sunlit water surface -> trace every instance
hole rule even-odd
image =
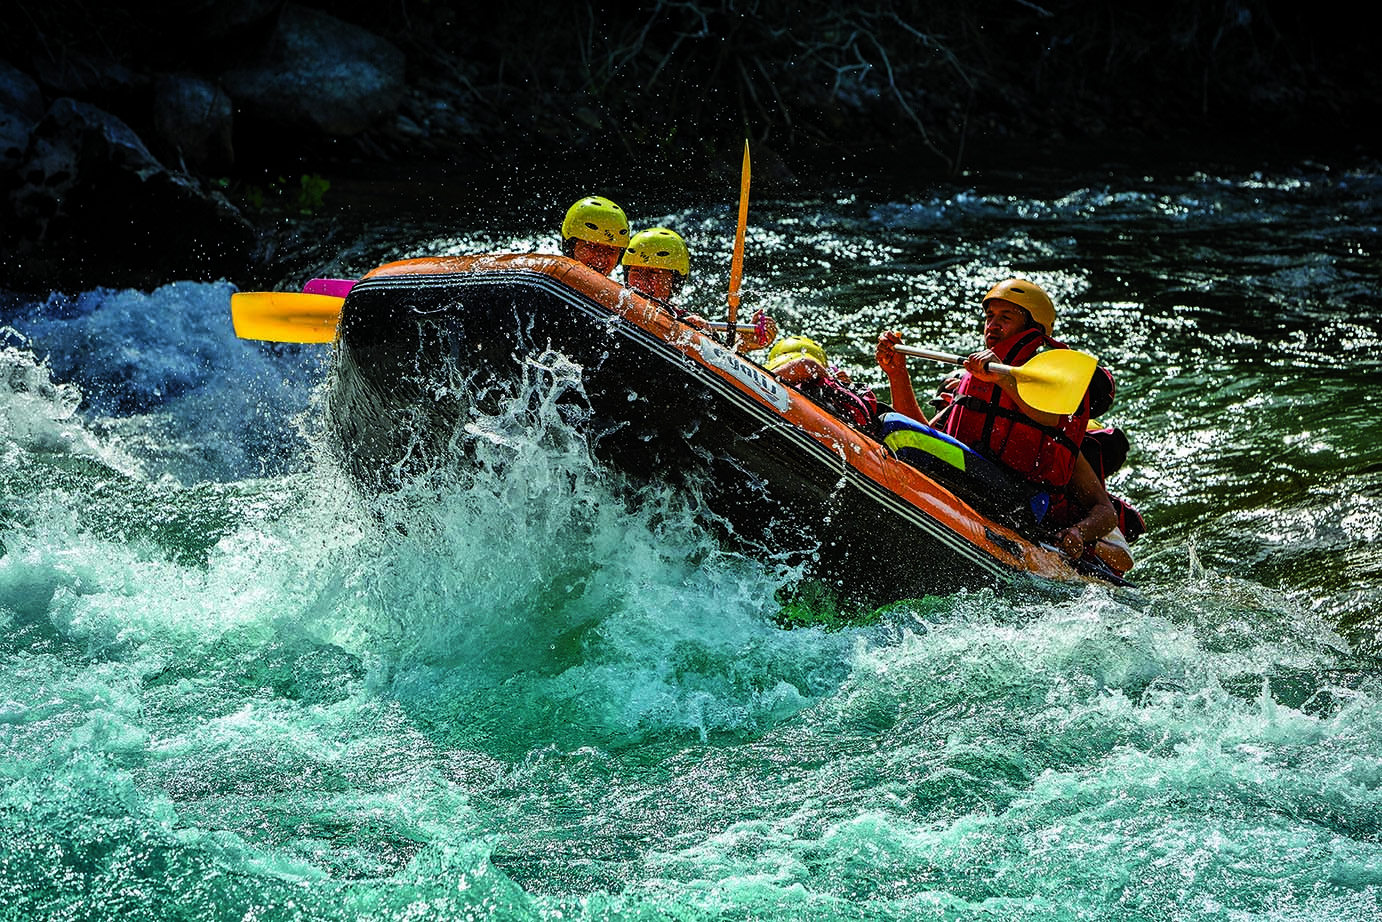
[[[99,290],[76,297],[8,297],[0,313],[0,919],[243,920],[680,919],[1362,920],[1382,912],[1382,434],[1379,391],[1378,171],[1307,166],[1271,175],[1089,176],[963,185],[902,196],[860,190],[761,198],[750,211],[745,304],[770,310],[785,332],[814,335],[861,380],[881,386],[871,350],[882,327],[945,351],[970,352],[978,340],[977,301],[993,282],[1015,271],[1042,281],[1060,305],[1057,336],[1099,355],[1118,375],[1113,421],[1131,432],[1134,453],[1110,484],[1147,515],[1133,593],[979,591],[903,602],[856,628],[783,630],[774,593],[791,574],[720,549],[697,521],[695,498],[650,488],[631,495],[555,412],[554,395],[580,375],[556,356],[521,413],[473,422],[478,469],[385,499],[356,496],[322,448],[321,404],[331,348],[240,342],[229,329],[229,285],[173,282],[151,293]],[[556,249],[553,229],[573,188],[496,228],[422,222],[372,227],[311,268],[314,275],[355,277],[385,259],[448,253]],[[718,315],[727,283],[735,189],[693,206],[622,200],[638,222],[682,229],[696,256],[687,304]],[[916,361],[913,377],[928,388],[946,369]]]

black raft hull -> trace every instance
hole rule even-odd
[[[412,260],[380,266],[353,287],[343,306],[327,418],[345,465],[366,490],[393,490],[421,471],[465,461],[463,427],[473,412],[494,413],[501,401],[514,399],[528,358],[553,349],[580,366],[583,395],[573,395],[595,458],[636,479],[693,478],[723,535],[745,551],[805,565],[807,574],[845,602],[869,605],[1035,576],[1057,580],[1083,579],[1038,538],[980,513],[962,499],[964,484],[947,485],[892,456],[884,446],[848,426],[756,365],[670,317],[666,311],[578,263],[556,256],[518,255]]]

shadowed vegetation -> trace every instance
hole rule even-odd
[[[378,7],[367,3],[329,4],[334,13],[376,26],[414,53],[421,75],[459,81],[486,122],[545,140],[597,149],[616,141],[627,153],[685,166],[735,150],[744,136],[793,158],[809,161],[868,150],[908,158],[913,168],[950,173],[973,163],[992,164],[1066,155],[1081,147],[1094,156],[1154,154],[1170,149],[1213,150],[1339,140],[1353,112],[1377,91],[1376,71],[1347,26],[1299,4],[1245,0],[1145,2],[1086,0],[927,3],[890,0],[853,4],[816,0],[667,0],[638,4],[557,5],[517,0],[495,16],[466,20],[458,7],[436,2],[396,7],[382,23]]]
[[[344,150],[385,159],[430,156],[478,158],[579,152],[640,158],[648,164],[691,170],[728,159],[746,136],[799,169],[870,153],[927,173],[950,174],[969,166],[1015,165],[1070,156],[1134,158],[1179,154],[1318,153],[1305,147],[1358,144],[1349,127],[1378,94],[1377,69],[1361,46],[1366,33],[1310,7],[1281,0],[1118,2],[1114,0],[1024,0],[842,3],[831,0],[657,0],[640,3],[551,4],[542,0],[516,0],[480,10],[454,0],[309,2],[305,2],[389,38],[408,54],[412,94],[405,111],[430,134],[422,143],[382,126]],[[183,40],[187,24],[224,13],[225,3],[184,3],[174,15],[160,3],[109,6],[84,0],[21,1],[0,44],[0,54],[22,68],[39,59],[53,63],[74,52],[116,62],[134,72],[128,87],[107,86],[107,93],[135,92],[139,73],[183,68],[212,73],[245,53],[265,28],[263,18],[233,29],[215,47]],[[266,158],[338,156],[343,148],[280,135],[237,137],[237,147]],[[434,116],[440,100],[453,114],[443,127]]]

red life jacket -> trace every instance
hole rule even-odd
[[[1054,498],[1063,492],[1071,477],[1089,417],[1087,395],[1074,415],[1061,417],[1060,425],[1044,426],[1025,414],[1012,399],[995,384],[982,381],[967,373],[961,377],[954,401],[933,424],[1025,479],[1046,486]],[[1015,366],[1025,363],[1042,347],[1069,348],[1036,329],[1030,329],[1008,338],[993,348],[1000,363]]]
[[[837,414],[857,428],[867,429],[875,424],[879,415],[877,398],[869,391],[857,391],[842,384],[830,374],[822,379],[812,383],[811,391],[808,395],[824,403]],[[803,392],[807,392],[807,388],[803,387]]]

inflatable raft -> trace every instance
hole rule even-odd
[[[972,472],[983,460],[902,416],[888,421],[896,449],[865,435],[713,338],[677,320],[666,308],[569,259],[543,255],[489,255],[400,261],[376,269],[351,288],[341,309],[335,367],[328,399],[328,421],[345,463],[360,482],[373,489],[391,489],[420,471],[457,460],[457,438],[472,411],[489,412],[516,395],[525,357],[556,349],[581,367],[583,386],[581,417],[595,458],[633,478],[692,479],[727,540],[742,550],[802,564],[805,573],[846,603],[868,605],[1035,577],[1058,581],[1088,579],[1046,543],[1023,498]]]

